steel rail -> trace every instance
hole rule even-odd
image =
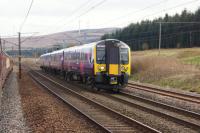
[[[176,122],[189,128],[195,129],[196,130],[200,130],[200,125],[196,123],[191,122],[185,119],[185,120],[169,114],[164,112],[158,111],[158,110],[135,103],[128,100],[127,99],[128,98],[132,99],[136,99],[141,102],[145,102],[146,104],[150,104],[152,106],[156,106],[157,104],[157,108],[164,108],[164,109],[172,111],[179,114],[183,114],[189,116],[189,117],[193,117],[193,119],[200,120],[200,114],[186,110],[182,109],[169,105],[157,102],[155,102],[151,100],[136,96],[134,96],[124,92],[122,92],[118,95],[120,96],[124,96],[125,98],[126,96],[126,100],[122,98],[117,97],[112,95],[103,95],[107,97],[107,98],[114,99],[116,101],[123,103],[125,105],[129,105],[129,106],[137,108],[146,112],[149,112],[153,114],[156,114],[164,118],[168,118],[172,121]]]
[[[154,106],[158,108],[165,109],[171,111],[173,113],[175,113],[180,114],[185,116],[183,117],[189,117],[198,121],[200,118],[200,114],[198,113],[183,109],[170,105],[159,102],[154,101],[149,99],[137,96],[135,96],[125,92],[121,92],[120,95],[121,96],[123,96],[127,98],[131,98],[129,99],[132,100],[136,99],[136,100],[152,106]],[[184,119],[179,118],[173,115],[172,115],[162,112],[152,109],[148,107],[143,106],[129,101],[129,100],[124,100],[123,98],[119,98],[111,95],[101,95],[105,96],[110,99],[114,99],[115,100],[131,106],[133,107],[133,106],[145,111],[155,114],[160,115],[162,117],[168,118],[172,120],[170,121],[173,121],[185,126],[196,130],[200,129],[200,125],[194,122],[194,123],[187,120],[186,118]]]
[[[110,114],[111,114],[118,117],[126,123],[128,123],[127,124],[126,128],[129,125],[131,125],[131,127],[135,127],[135,126],[140,129],[145,131],[152,132],[156,132],[156,133],[161,132],[144,124],[131,118],[117,112],[97,102],[93,101],[90,99],[74,91],[67,87],[63,86],[63,85],[58,83],[47,77],[35,71],[33,72],[35,73],[41,77],[42,77],[42,79],[46,80],[59,87],[65,90],[66,92],[66,90],[73,95],[75,95],[77,97],[81,98],[81,99],[86,101],[86,103],[88,103],[92,104],[97,107],[102,109]],[[112,128],[110,128],[105,124],[97,122],[99,120],[95,120],[88,115],[90,114],[87,114],[85,115],[97,124],[111,132],[117,131],[115,130],[112,131]],[[43,84],[43,87],[48,88],[43,82],[36,79],[38,78],[34,77],[34,81],[35,80],[41,84]],[[66,101],[64,102],[67,102],[64,98],[60,96],[55,92],[50,89],[52,93],[54,93],[57,97],[61,97],[59,98]],[[80,109],[78,110],[82,112]],[[112,124],[111,122],[110,124]],[[113,124],[112,126],[114,126]],[[120,128],[119,126],[118,128]],[[121,129],[120,131],[122,131]],[[32,75],[33,77],[33,74]]]
[[[132,98],[142,102],[144,102],[151,105],[156,106],[158,106],[162,108],[178,112],[181,114],[182,114],[192,117],[196,118],[200,120],[200,114],[195,112],[184,109],[174,106],[160,102],[155,101],[153,100],[138,96],[133,95],[126,92],[120,92],[120,94],[130,98]]]
[[[129,87],[134,89],[141,90],[148,92],[157,94],[170,97],[186,101],[194,103],[200,104],[200,97],[190,95],[176,92],[168,90],[160,89],[157,88],[144,85],[141,85],[133,83],[129,83],[128,86]]]
[[[71,107],[77,111],[84,116],[89,120],[99,127],[104,131],[110,133],[112,132],[110,131],[96,121],[88,115],[87,114],[83,112],[72,104],[63,98],[58,94],[50,89],[49,88],[48,86],[47,86],[36,78],[30,71],[29,73],[30,77],[40,85],[45,88],[51,93],[59,99],[63,101],[63,102]]]

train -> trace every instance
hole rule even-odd
[[[75,46],[59,50],[44,54],[39,57],[40,68],[46,72],[49,72],[62,75],[66,81],[79,81],[91,88],[96,88],[97,90],[106,89],[120,92],[119,91],[127,85],[128,81],[131,71],[131,52],[129,46],[125,43],[121,41],[114,39],[107,39],[96,42]]]
[[[0,89],[2,89],[5,81],[8,75],[13,69],[13,61],[10,56],[3,51],[1,52],[0,53]]]

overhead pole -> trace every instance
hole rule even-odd
[[[22,33],[18,32],[18,48],[19,52],[18,50],[19,53],[18,54],[19,68],[19,79],[21,79],[21,34]]]
[[[34,54],[35,58],[35,64],[37,61],[37,48],[35,48],[35,53],[34,51],[35,56]]]
[[[12,54],[13,52],[12,57],[14,57],[14,47],[12,45]]]
[[[192,32],[190,30],[190,47],[192,47]]]
[[[79,27],[78,32],[79,30],[79,36],[81,34],[80,27],[80,18],[79,20]]]
[[[1,57],[2,53],[2,48],[1,39],[1,35],[0,38],[0,48],[1,46],[0,50],[1,48],[0,55]],[[0,62],[1,67],[0,65],[1,69],[2,67],[2,62]],[[3,76],[1,75],[0,75],[1,77]],[[1,72],[1,74],[2,74],[2,73]]]
[[[162,29],[162,25],[160,21],[159,26],[159,54],[160,56],[160,52],[162,40],[161,41],[162,37],[162,33],[161,35]]]
[[[6,41],[4,40],[3,39],[3,43],[2,48],[4,52],[6,50],[5,45]]]
[[[2,45],[1,36],[0,38],[0,48],[2,54]]]
[[[194,22],[196,21],[192,22],[155,22],[159,24],[159,54],[160,56],[160,51],[162,43],[162,24],[200,24],[200,22]],[[191,39],[192,37],[192,32],[190,32],[190,47],[192,44],[191,45],[192,41]]]

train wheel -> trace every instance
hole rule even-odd
[[[68,83],[69,82],[71,81],[70,76],[71,75],[66,73],[65,75],[65,79]]]
[[[64,80],[67,80],[67,71],[64,75]]]
[[[86,81],[85,76],[80,76],[80,83],[85,84]]]
[[[54,69],[54,75],[57,75],[57,71],[58,70]]]
[[[84,75],[82,78],[82,83],[85,84],[86,84],[86,77]]]
[[[66,72],[63,71],[62,74],[62,76],[65,80]]]
[[[94,87],[94,83],[95,83],[93,78],[87,77],[86,80],[86,87],[90,89],[93,89]]]
[[[87,89],[87,77],[85,76],[84,75],[82,81],[84,85],[84,89]]]
[[[114,87],[113,89],[114,93],[119,93],[120,92],[120,88],[118,87]]]
[[[99,87],[95,87],[95,89],[96,91],[100,91],[101,89]]]

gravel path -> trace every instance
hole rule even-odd
[[[23,113],[21,105],[21,98],[19,94],[18,84],[16,74],[15,72],[12,72],[7,80],[4,89],[3,87],[3,92],[1,100],[0,113],[0,132],[3,133],[18,133],[16,132],[22,133],[29,132],[28,128],[25,123],[25,120],[23,116]]]

